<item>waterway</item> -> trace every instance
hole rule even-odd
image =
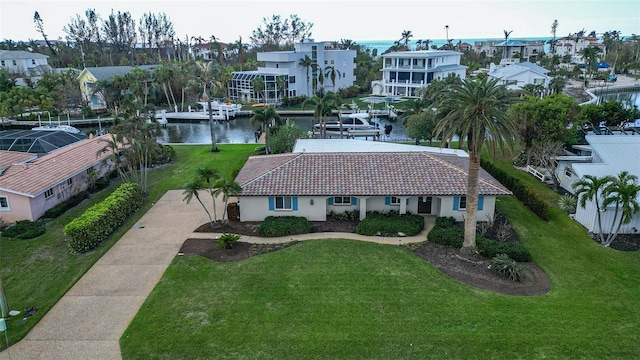
[[[621,92],[601,94],[596,94],[599,98],[599,103],[600,103],[612,100],[622,103],[625,108],[630,108],[633,106],[637,106],[640,110],[640,92],[634,92],[631,91],[627,92]]]

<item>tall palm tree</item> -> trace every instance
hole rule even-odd
[[[278,93],[281,97],[281,98],[285,97],[285,91],[287,90],[288,84],[288,76],[284,75],[280,75],[276,77],[276,105],[278,102],[278,98],[277,100]]]
[[[213,225],[213,220],[210,213],[204,204],[201,200],[199,196],[199,190],[204,190],[203,185],[198,179],[194,179],[184,185],[183,195],[186,196],[182,199],[188,203],[195,197],[201,205],[207,214],[209,218],[211,227]]]
[[[264,77],[262,76],[258,76],[252,80],[251,83],[253,90],[253,91],[256,95],[258,102],[260,102],[260,95],[263,94],[264,88],[265,90]],[[267,103],[267,99],[265,97],[264,102]]]
[[[623,171],[604,188],[603,193],[604,198],[603,207],[606,207],[611,204],[615,203],[615,210],[608,236],[603,245],[608,247],[617,236],[622,225],[630,223],[634,214],[640,211],[640,205],[637,199],[640,192],[640,185],[636,176],[630,174],[626,171]],[[622,214],[618,220],[618,215],[621,208]],[[617,226],[614,231],[614,226],[617,221]]]
[[[314,106],[314,117],[318,119],[320,123],[320,134],[323,139],[326,135],[325,132],[326,132],[325,128],[324,117],[331,115],[333,110],[340,108],[341,101],[340,96],[334,93],[328,93],[321,96],[315,95],[305,100],[302,105],[303,110],[308,105]],[[341,131],[341,138],[342,136],[342,125],[340,125]]]
[[[604,236],[604,231],[602,227],[601,216],[600,211],[601,207],[600,202],[600,194],[613,180],[611,176],[599,177],[592,175],[586,175],[572,185],[575,190],[575,194],[579,200],[579,204],[582,208],[586,208],[586,201],[589,200],[594,201],[596,206],[596,218],[598,225],[598,232],[600,241],[603,245],[605,241]]]
[[[212,197],[214,218],[214,221],[217,221],[216,203],[214,193],[213,183],[221,177],[218,171],[214,169],[207,167],[196,167],[196,173],[199,181],[204,181],[208,187],[209,193]]]
[[[309,88],[310,83],[310,79],[309,72],[313,65],[314,64],[312,59],[307,55],[305,55],[305,57],[299,61],[298,65],[299,65],[305,68],[306,70],[307,91],[308,96],[311,92]]]
[[[514,30],[506,31],[508,30],[503,30],[505,39],[504,48],[503,58],[507,58],[508,46],[508,40],[510,35],[513,31]]]
[[[333,65],[330,65],[325,67],[325,76],[329,78],[331,80],[332,84],[332,88],[335,93],[335,87],[336,75],[339,79],[342,76],[339,70],[338,72]]]
[[[598,59],[598,55],[603,51],[599,48],[590,46],[580,50],[580,54],[582,55],[587,67],[588,73],[592,74],[596,72],[596,64]],[[585,79],[586,82],[586,76]]]
[[[403,30],[401,34],[401,37],[400,42],[401,40],[404,44],[405,50],[409,51],[409,47],[408,44],[410,40],[413,36],[412,32],[408,30]]]
[[[272,121],[275,121],[276,125],[281,125],[281,119],[280,115],[276,112],[274,108],[270,106],[255,110],[254,115],[250,118],[250,122],[253,126],[257,123],[260,124],[261,130],[265,132],[266,152],[269,153],[269,126]]]
[[[516,97],[503,86],[497,84],[500,79],[491,79],[485,77],[477,79],[467,79],[460,83],[452,86],[447,97],[442,100],[440,108],[444,115],[435,130],[436,137],[441,134],[447,139],[452,139],[455,134],[462,134],[466,135],[469,157],[467,192],[466,196],[467,202],[465,218],[465,237],[462,249],[467,254],[474,253],[476,245],[476,229],[480,159],[483,146],[487,143],[490,156],[494,154],[497,146],[503,149],[505,143],[511,146],[517,133],[516,126],[505,110],[515,101]]]
[[[241,186],[237,183],[233,181],[224,178],[220,178],[215,182],[214,187],[214,195],[216,196],[223,195],[224,207],[222,221],[225,220],[228,201],[231,196],[237,196],[242,190]]]
[[[199,81],[204,88],[203,93],[203,100],[207,101],[207,105],[209,116],[209,126],[212,145],[211,152],[218,152],[217,143],[215,135],[213,128],[213,118],[211,100],[211,96],[207,89],[215,85],[215,72],[213,62],[203,63],[205,62],[197,62],[199,73]]]

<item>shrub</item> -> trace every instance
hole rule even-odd
[[[569,194],[563,194],[558,201],[558,206],[561,210],[565,211],[570,214],[572,214],[576,212],[577,204],[577,199],[578,198],[573,195]]]
[[[494,268],[498,273],[505,274],[513,281],[517,281],[520,282],[524,278],[531,279],[531,273],[527,267],[510,258],[507,254],[499,254],[493,257],[491,261]]]
[[[70,237],[69,246],[70,251],[74,253],[82,253],[87,252],[95,248],[103,241],[114,231],[133,213],[142,205],[142,197],[140,185],[133,183],[124,183],[104,200],[88,209],[79,217],[73,220],[65,226],[64,234]]]
[[[424,218],[419,215],[404,214],[402,215],[395,213],[382,214],[377,212],[373,212],[368,214],[366,218],[357,225],[356,229],[356,233],[363,235],[371,236],[381,234],[386,235],[402,233],[408,236],[413,236],[419,234],[424,228]]]
[[[457,248],[462,247],[464,239],[464,229],[460,227],[453,226],[451,227],[435,227],[428,233],[427,237],[428,241]]]
[[[63,213],[77,205],[90,196],[87,191],[83,191],[73,196],[66,201],[62,203],[58,204],[45,212],[44,217],[47,218],[55,218],[63,214]]]
[[[45,226],[43,222],[34,222],[27,220],[22,220],[17,222],[13,225],[2,231],[2,236],[15,238],[20,239],[31,239],[41,235],[45,233]]]
[[[359,219],[359,214],[360,214],[358,210],[355,210],[351,211],[347,211],[340,213],[336,213],[332,211],[329,215],[331,217],[337,220],[344,221],[354,221]]]
[[[219,247],[227,249],[232,249],[237,241],[240,239],[240,235],[235,234],[225,233],[217,239],[217,243]]]
[[[287,216],[269,216],[261,223],[257,230],[257,234],[262,237],[275,237],[299,234],[311,233],[311,225],[305,217]]]
[[[478,236],[476,240],[478,253],[487,258],[492,258],[502,253],[506,254],[513,259],[520,262],[528,262],[532,261],[530,252],[522,245],[514,243],[506,243],[493,240],[480,236]]]
[[[437,217],[435,223],[434,227],[437,228],[444,228],[451,227],[455,226],[456,221],[454,217]]]

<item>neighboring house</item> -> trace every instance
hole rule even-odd
[[[87,138],[87,136],[81,133],[75,134],[60,130],[59,131],[41,130],[7,130],[5,131],[0,131],[0,150],[4,150],[12,152],[26,152],[41,155],[49,153]]]
[[[552,78],[548,76],[549,70],[528,62],[524,62],[520,63],[515,63],[511,65],[500,67],[491,66],[490,72],[488,73],[488,77],[500,79],[499,84],[506,85],[508,89],[515,90],[522,89],[524,85],[531,84],[536,85],[540,85],[546,89],[549,85]]]
[[[544,41],[540,40],[521,40],[513,39],[508,41],[502,40],[490,40],[476,41],[474,47],[475,50],[478,54],[483,52],[489,57],[497,55],[497,56],[504,57],[505,47],[507,54],[506,58],[518,57],[530,61],[535,61],[540,54],[544,53]]]
[[[19,50],[14,51],[10,50],[0,50],[0,66],[9,73],[13,73],[23,75],[15,80],[15,85],[20,86],[26,86],[25,76],[29,78],[34,82],[37,82],[37,79],[41,77],[43,73],[52,71],[52,69],[47,62],[48,56],[42,54]]]
[[[295,49],[290,51],[258,52],[257,57],[258,62],[263,62],[264,66],[255,71],[248,71],[234,72],[229,83],[228,96],[232,101],[251,101],[269,103],[277,103],[281,101],[282,97],[313,96],[314,83],[319,88],[323,87],[327,91],[337,92],[341,88],[352,86],[355,81],[355,50],[334,50],[329,42],[315,42],[311,38],[295,44]],[[259,93],[254,92],[253,80],[258,77],[263,77],[263,90]],[[328,76],[324,76],[327,72],[327,67],[334,67],[336,73],[335,86]],[[300,64],[307,55],[311,60],[312,64],[308,69]],[[320,84],[319,78],[322,71],[324,83]],[[278,85],[278,78],[284,79],[283,84]],[[309,80],[307,83],[307,70],[309,75]]]
[[[587,135],[585,138],[589,145],[574,145],[575,155],[562,156],[556,157],[558,164],[556,171],[561,187],[573,194],[575,191],[571,185],[586,175],[591,175],[599,177],[608,176],[617,176],[620,172],[625,171],[640,178],[640,163],[637,158],[640,153],[640,136],[624,135]],[[590,232],[597,232],[596,211],[595,201],[587,201],[585,208],[578,206],[576,210],[575,219]],[[615,207],[614,203],[601,212],[602,225],[607,233],[610,228]],[[621,233],[637,233],[640,229],[640,213],[636,213],[630,223],[621,227]]]
[[[151,72],[156,68],[160,67],[162,65],[141,65],[139,66],[121,66],[99,67],[89,67],[82,70],[78,76],[80,88],[83,100],[87,102],[90,107],[95,110],[106,109],[106,103],[102,93],[95,91],[98,81],[109,79],[116,75],[121,76],[125,75],[135,68],[137,68]]]
[[[219,52],[221,51],[223,55],[227,50],[228,44],[220,42],[216,43],[210,42],[209,43],[195,44],[193,47],[193,54],[196,59],[202,59],[208,61],[216,60],[219,56]]]
[[[457,75],[462,79],[465,79],[467,66],[460,65],[460,61],[462,53],[454,51],[444,50],[427,50],[423,51],[413,51],[393,52],[382,55],[383,60],[382,75],[382,79],[372,82],[372,95],[395,96],[401,96],[416,97],[415,90],[427,86],[435,79],[441,79],[445,78],[451,74]]]
[[[594,37],[587,36],[579,37],[575,35],[559,38],[555,46],[555,54],[561,57],[566,56],[571,56],[571,63],[578,64],[584,63],[584,60],[581,51],[588,47],[595,47],[601,49],[601,56],[604,57],[606,48],[604,44],[600,42]]]
[[[241,170],[235,180],[243,189],[239,197],[241,221],[262,221],[268,216],[302,216],[312,221],[325,221],[328,214],[357,210],[362,220],[371,211],[409,213],[437,216],[451,216],[462,221],[466,208],[466,199],[468,155],[462,151],[356,140],[310,140],[299,140],[293,153],[250,157]],[[479,186],[478,220],[483,221],[494,214],[496,196],[511,194],[508,190],[481,168]]]
[[[0,220],[10,223],[22,220],[36,221],[49,209],[66,200],[73,195],[88,188],[87,175],[91,169],[96,169],[100,177],[110,170],[110,165],[103,164],[102,160],[109,156],[109,152],[97,156],[98,151],[105,147],[103,140],[111,136],[107,134],[100,136],[80,141],[61,149],[40,157],[30,153],[0,151]]]

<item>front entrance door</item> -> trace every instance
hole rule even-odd
[[[418,200],[418,213],[421,214],[431,214],[432,210],[432,197],[419,197]]]

